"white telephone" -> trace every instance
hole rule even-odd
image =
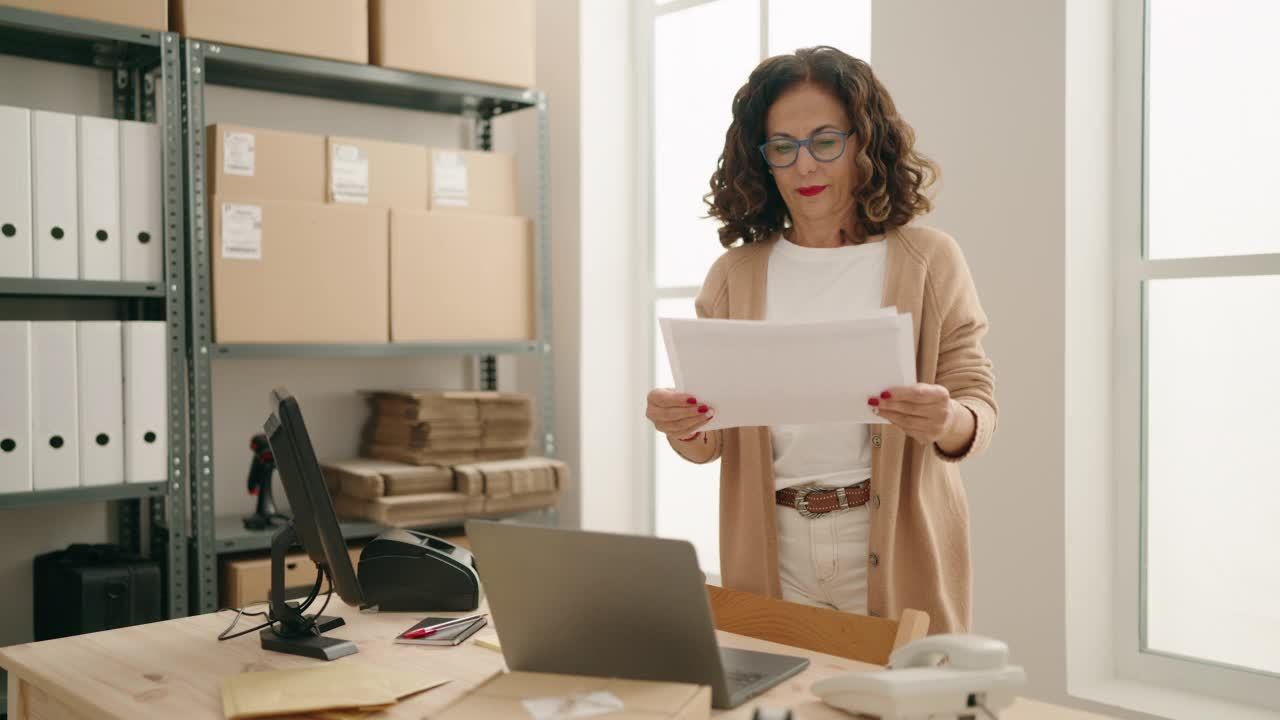
[[[1000,641],[975,635],[952,634],[927,637],[904,646],[891,653],[889,668],[883,671],[857,672],[818,681],[810,690],[828,705],[851,713],[874,716],[884,720],[932,720],[973,718],[993,720],[1014,701],[1014,691],[1026,683],[1022,667],[1007,666],[1007,646]]]

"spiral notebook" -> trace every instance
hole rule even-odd
[[[465,623],[445,628],[429,636],[415,639],[408,639],[402,636],[415,629],[446,622],[453,618],[443,617],[427,617],[405,631],[393,641],[396,643],[420,645],[451,646],[460,644],[487,624],[487,618],[481,617],[470,623]]]

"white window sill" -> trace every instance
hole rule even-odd
[[[1070,696],[1118,709],[1173,720],[1203,720],[1210,717],[1216,720],[1280,720],[1280,712],[1243,705],[1216,698],[1133,681],[1116,679],[1112,681],[1073,690]]]

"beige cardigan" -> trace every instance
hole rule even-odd
[[[872,517],[868,563],[868,612],[878,617],[897,617],[904,607],[928,612],[931,633],[968,631],[970,620],[970,586],[969,515],[965,491],[956,463],[987,449],[997,420],[991,364],[980,345],[988,325],[960,247],[949,235],[927,227],[909,225],[886,234],[887,256],[883,304],[912,314],[919,382],[941,384],[976,416],[976,434],[970,449],[961,457],[946,457],[935,445],[923,446],[892,425],[869,425],[872,449]],[[707,433],[716,458],[721,458],[720,507],[721,573],[726,587],[774,597],[781,597],[774,503],[773,454],[768,427],[745,427]],[[711,268],[695,304],[699,317],[757,320],[763,317],[769,256],[774,240],[734,248],[723,254]],[[684,443],[672,441],[678,452]]]

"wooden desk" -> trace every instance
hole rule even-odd
[[[221,677],[232,674],[305,666],[319,661],[261,650],[257,632],[221,643],[215,640],[234,614],[225,612],[0,649],[0,663],[9,673],[9,720],[220,720],[223,716],[221,701]],[[419,620],[421,614],[391,613],[363,614],[335,599],[325,613],[344,617],[348,624],[329,635],[356,641],[359,653],[333,662],[364,662],[420,670],[427,676],[452,678],[453,682],[404,701],[392,709],[371,717],[381,720],[423,720],[505,666],[501,654],[468,642],[456,647],[396,645],[390,639]],[[717,718],[749,720],[756,706],[789,707],[803,720],[849,720],[850,716],[822,705],[807,689],[813,682],[836,674],[869,669],[873,666],[735,635],[720,634],[723,645],[810,657],[811,665],[805,672],[736,710],[713,713]],[[1100,720],[1098,716],[1022,700],[1002,716],[1002,720]],[[258,618],[242,618],[241,629],[253,626]]]

